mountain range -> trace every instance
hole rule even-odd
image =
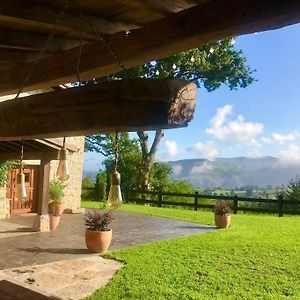
[[[270,185],[273,187],[280,187],[287,184],[290,180],[300,174],[300,164],[287,164],[283,162],[278,158],[269,156],[264,157],[254,158],[245,157],[223,158],[217,158],[213,161],[205,159],[188,159],[173,161],[169,161],[168,164],[173,168],[172,178],[174,179],[187,180],[194,186],[198,188],[213,188],[217,187],[228,188],[237,188],[250,185],[265,188]],[[98,171],[98,167],[93,169],[87,168],[85,165],[84,170],[84,177],[90,177],[95,178]]]
[[[216,158],[213,162],[205,159],[188,159],[168,162],[173,170],[172,178],[177,179],[184,179],[190,182],[193,186],[201,188],[211,188],[218,187],[229,188],[240,187],[250,185],[264,188],[270,185],[274,187],[280,187],[287,184],[290,180],[300,174],[300,165],[288,165],[282,162],[279,158],[268,156],[264,157],[254,158],[245,157],[225,158]]]

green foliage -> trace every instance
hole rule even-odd
[[[152,166],[152,168],[150,174],[151,190],[156,191],[165,191],[170,181],[169,177],[172,172],[172,168],[166,163],[160,162],[154,162]]]
[[[283,199],[289,201],[300,201],[300,179],[298,176],[294,179],[291,179],[286,187],[285,188],[283,185],[282,192],[277,193],[276,197],[278,198],[281,193],[283,195]],[[296,204],[285,204],[285,208],[286,208],[293,211],[300,211],[300,205],[295,203]]]
[[[15,166],[16,168],[17,162],[15,161],[0,161],[0,187],[4,187],[6,185],[9,173]]]
[[[81,199],[85,200],[94,199],[95,197],[95,193],[94,189],[95,187],[95,183],[94,183],[92,178],[91,177],[87,177],[82,180],[82,190]]]
[[[272,216],[234,215],[232,219],[232,227],[228,230],[216,230],[204,234],[200,234],[143,245],[137,247],[111,252],[106,257],[124,262],[125,266],[117,272],[116,276],[104,287],[100,289],[87,299],[91,300],[106,299],[153,299],[153,294],[155,299],[199,299],[203,300],[220,299],[230,300],[237,299],[251,300],[260,299],[278,300],[289,299],[293,300],[300,299],[299,253],[300,245],[300,217],[286,217],[280,218]],[[200,224],[213,224],[213,213],[205,211],[198,212],[164,208],[160,208],[132,205],[123,205],[122,210],[131,212],[149,214],[157,216],[173,218]],[[195,227],[191,226],[191,233]]]
[[[105,201],[107,197],[108,179],[108,175],[106,172],[102,171],[98,173],[96,177],[95,185],[94,189],[96,200]]]
[[[64,185],[61,181],[57,179],[53,179],[50,183],[49,190],[49,194],[50,202],[54,202],[58,203],[62,202],[62,198],[64,197]]]
[[[192,81],[196,83],[198,87],[204,86],[209,92],[218,88],[223,84],[228,86],[230,89],[245,88],[254,81],[252,74],[253,72],[246,63],[246,59],[241,51],[236,50],[230,38],[220,41],[215,42],[162,59],[158,61],[148,63],[114,75],[96,79],[96,82],[100,82],[119,79],[120,78],[180,78]]]

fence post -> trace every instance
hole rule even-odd
[[[163,198],[163,194],[159,194],[158,207],[162,207]]]
[[[278,205],[279,213],[279,217],[282,217],[283,215],[283,196],[281,193],[278,198]]]
[[[236,195],[234,195],[234,199],[233,210],[234,214],[237,214],[238,206],[238,196]]]
[[[197,191],[196,190],[194,197],[194,211],[197,211],[198,209],[199,196],[199,192]]]

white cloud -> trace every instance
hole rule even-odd
[[[282,164],[287,165],[300,165],[300,147],[295,145],[291,145],[290,147],[284,150],[280,151],[280,156],[279,154],[280,161]]]
[[[174,165],[172,169],[173,169],[173,173],[175,176],[179,176],[181,174],[183,167],[180,165]]]
[[[176,142],[172,140],[166,140],[165,144],[166,150],[167,153],[166,153],[168,157],[173,158],[175,157],[180,153],[179,148]]]
[[[203,173],[208,173],[212,171],[213,170],[213,166],[206,161],[203,164],[196,166],[193,167],[190,172],[190,175],[199,175]]]
[[[239,115],[234,119],[229,119],[229,115],[232,114],[233,109],[233,105],[226,105],[218,109],[216,114],[210,121],[210,126],[212,127],[206,129],[206,133],[214,136],[218,139],[224,141],[234,141],[245,144],[250,144],[255,146],[259,146],[256,140],[256,136],[262,133],[264,129],[264,125],[262,123],[246,122],[243,116]]]
[[[201,157],[212,160],[216,157],[219,153],[218,149],[216,145],[213,141],[208,141],[207,143],[203,143],[199,142],[195,144],[191,147],[191,150]]]
[[[285,135],[277,133],[273,133],[270,137],[263,137],[262,136],[261,141],[266,144],[270,144],[276,142],[280,144],[284,144],[286,142],[293,141],[297,139],[300,135],[298,131],[294,131]]]

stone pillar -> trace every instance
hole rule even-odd
[[[0,219],[4,219],[9,218],[10,214],[10,200],[6,198],[2,197],[0,197]]]
[[[49,191],[50,169],[50,161],[46,160],[42,160],[41,162],[39,176],[39,187],[38,194],[37,211],[37,215],[34,221],[33,228],[33,230],[38,231],[50,231],[49,222],[48,205]]]

